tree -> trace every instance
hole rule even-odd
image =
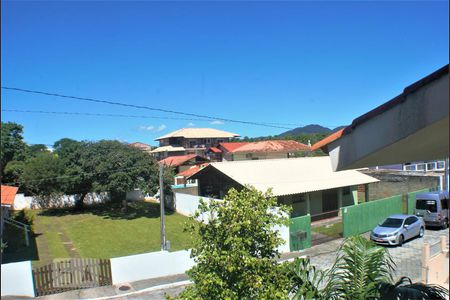
[[[187,288],[181,293],[180,298],[185,299],[287,299],[289,282],[284,266],[277,263],[277,259],[280,254],[276,248],[284,242],[275,229],[275,225],[286,225],[288,221],[288,211],[287,207],[276,208],[276,199],[272,197],[270,193],[262,193],[251,187],[247,187],[239,192],[234,189],[230,190],[221,202],[211,201],[207,203],[202,200],[197,213],[191,218],[196,219],[205,214],[211,217],[205,222],[192,222],[188,230],[194,238],[194,245],[191,255],[197,264],[187,272],[194,285]]]
[[[442,287],[411,282],[409,278],[404,277],[394,284],[391,275],[396,266],[387,250],[360,236],[347,238],[338,251],[339,254],[332,268],[325,272],[318,270],[309,264],[309,259],[296,259],[290,268],[290,276],[292,283],[291,292],[295,299],[367,299],[446,299],[449,292]]]
[[[55,143],[54,147],[54,151],[61,159],[64,163],[66,169],[65,174],[72,179],[62,184],[61,189],[66,193],[79,195],[76,202],[78,208],[82,207],[85,196],[90,192],[109,192],[113,200],[125,200],[125,193],[136,188],[141,189],[144,193],[150,192],[155,193],[158,188],[158,172],[157,163],[154,158],[147,153],[136,148],[131,147],[118,141],[104,140],[97,142],[80,142],[69,139],[62,139]]]
[[[6,166],[8,162],[15,160],[23,161],[25,158],[26,145],[23,140],[23,126],[19,124],[11,122],[1,122],[1,156],[0,160],[1,164],[1,174],[3,174]]]
[[[23,173],[20,179],[20,182],[26,192],[30,194],[44,196],[48,196],[60,192],[60,186],[62,178],[64,174],[64,166],[62,161],[55,155],[51,153],[42,153],[34,157],[27,160],[23,168]]]

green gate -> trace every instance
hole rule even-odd
[[[311,216],[309,215],[292,218],[290,220],[290,224],[289,228],[290,234],[290,251],[296,251],[304,249],[311,247]]]
[[[416,195],[420,193],[425,193],[430,191],[430,189],[424,189],[417,191],[408,193],[407,198],[407,213],[410,214],[414,214],[415,207]]]
[[[395,214],[402,214],[403,207],[402,202],[402,196],[400,195],[382,199],[376,200],[356,205],[341,208],[343,227],[343,236],[347,237],[360,234],[372,230],[377,224],[390,215]]]

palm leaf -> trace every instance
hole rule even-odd
[[[380,294],[380,300],[386,300],[395,299],[399,300],[408,299],[434,299],[441,300],[448,299],[449,294],[448,290],[440,286],[436,285],[428,285],[420,283],[412,283],[411,279],[407,277],[403,277],[394,284],[386,283],[384,282],[379,284],[377,288]]]

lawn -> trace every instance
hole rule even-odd
[[[332,237],[342,237],[343,228],[342,226],[342,222],[337,222],[339,223],[336,223],[325,225],[318,227],[312,227],[311,230],[315,232],[319,233]]]
[[[39,265],[50,262],[56,258],[73,257],[77,254],[81,257],[100,258],[110,258],[160,250],[160,230],[159,203],[132,202],[125,213],[119,207],[110,204],[88,209],[82,212],[78,212],[68,209],[27,211],[28,218],[33,220],[33,227],[36,233],[34,239],[37,246],[39,261],[35,261],[33,265]],[[183,232],[184,224],[190,220],[186,217],[170,211],[165,213],[166,233],[166,239],[170,240],[172,251],[190,248],[191,242],[189,234]],[[10,256],[17,252],[16,246],[5,252],[4,262],[10,261]],[[16,238],[20,239],[19,235],[13,234]],[[37,259],[30,255],[30,259]]]

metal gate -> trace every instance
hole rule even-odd
[[[112,285],[112,280],[110,260],[106,259],[80,258],[73,258],[57,262],[33,269],[33,276],[35,292],[36,296],[39,296],[64,292],[66,291],[93,287],[109,285]]]

